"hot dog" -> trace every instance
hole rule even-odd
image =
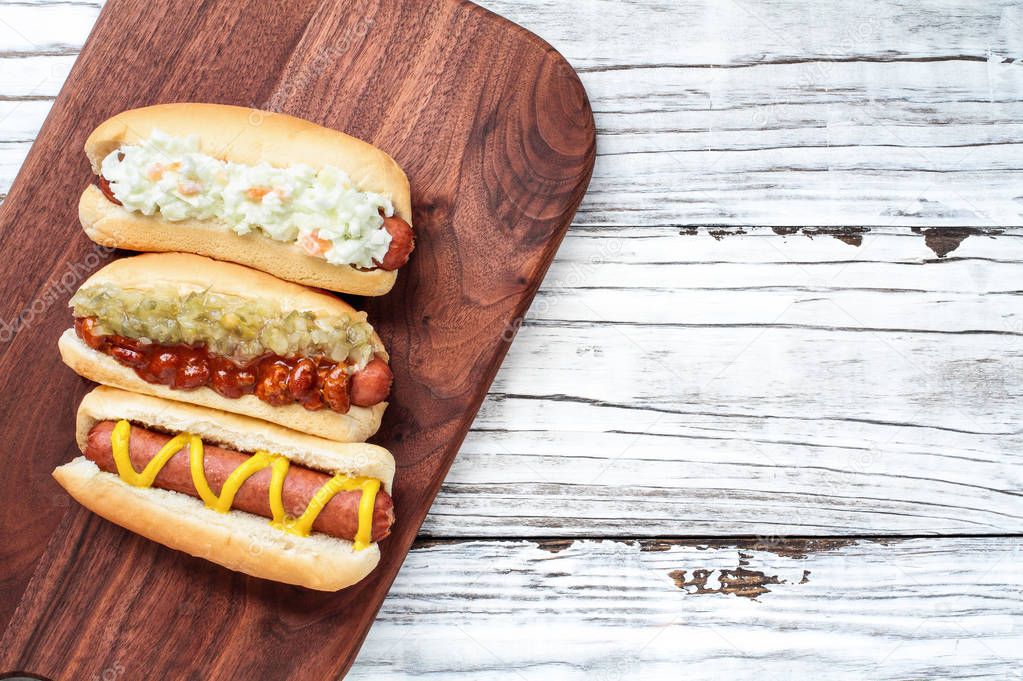
[[[84,148],[96,176],[96,186],[87,187],[79,202],[80,219],[88,237],[104,245],[143,251],[196,253],[253,267],[291,281],[335,291],[364,295],[382,295],[393,287],[397,269],[406,263],[414,247],[409,184],[404,172],[385,152],[347,135],[287,115],[214,104],[182,103],[153,106],[124,112],[104,122],[89,137]]]
[[[387,451],[374,445],[335,443],[238,415],[99,386],[84,398],[78,410],[77,437],[82,456],[54,470],[54,477],[78,501],[101,516],[156,541],[247,574],[322,590],[338,590],[363,578],[379,562],[378,543],[389,534],[395,516],[390,494],[395,462]]]
[[[359,523],[358,514],[361,492],[354,490],[339,492],[327,503],[312,525],[313,531],[348,540],[355,541]],[[290,517],[298,517],[304,512],[315,494],[333,476],[314,470],[294,465],[289,468],[282,490],[284,507]],[[233,508],[268,518],[274,517],[269,500],[271,469],[263,469],[250,476],[238,490],[234,498]],[[206,445],[204,449],[204,474],[214,494],[220,494],[229,475],[252,456],[221,447]],[[169,459],[156,477],[152,486],[200,498],[189,469],[190,452],[187,446]],[[90,429],[84,455],[106,473],[117,473],[111,437],[116,421],[100,421]],[[130,441],[130,459],[134,470],[142,470],[173,437],[169,435],[137,427],[132,429]],[[373,542],[386,538],[394,521],[393,504],[387,492],[379,492],[375,500],[371,535]]]
[[[187,254],[150,254],[114,261],[88,279],[71,299],[75,323],[58,342],[64,361],[78,373],[99,383],[257,417],[297,430],[340,441],[363,441],[377,431],[392,381],[386,350],[365,317],[337,298],[238,265]]]
[[[384,218],[383,228],[391,237],[390,245],[383,259],[379,261],[373,261],[382,269],[390,271],[396,270],[405,265],[414,247],[414,235],[410,225],[400,218],[395,216]]]
[[[380,358],[376,357],[363,368],[351,377],[351,403],[357,406],[368,407],[386,398],[390,391],[393,375],[387,363]]]

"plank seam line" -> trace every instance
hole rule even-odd
[[[647,411],[684,416],[700,416],[734,418],[799,420],[808,421],[831,421],[860,423],[872,425],[930,429],[972,435],[995,436],[1009,436],[1023,434],[1023,430],[996,432],[974,431],[930,424],[917,424],[851,417],[825,416],[808,417],[778,414],[749,414],[707,411],[690,411],[675,409],[669,409],[650,404],[617,403],[596,399],[563,394],[535,395],[490,391],[487,397],[493,400],[513,399],[561,402],[637,411]]]
[[[721,323],[647,322],[626,320],[588,319],[536,319],[527,317],[521,326],[577,328],[605,326],[623,326],[637,328],[719,329],[776,329],[858,333],[925,335],[970,335],[1023,336],[1023,332],[988,329],[969,329],[955,330],[919,328],[915,329],[903,328],[836,326],[784,323]]]
[[[0,59],[26,59],[36,57],[48,57],[77,56],[81,50],[81,46],[77,46],[65,44],[57,44],[53,48],[38,50],[4,50],[0,51]]]
[[[461,536],[422,534],[417,537],[414,546],[423,543],[447,543],[454,544],[478,542],[529,542],[562,541],[611,541],[619,543],[648,541],[690,543],[697,544],[705,542],[750,543],[768,544],[807,541],[852,541],[898,542],[922,540],[971,539],[991,540],[1000,539],[1023,539],[1023,533],[1008,533],[989,534],[967,533],[931,534],[907,534],[803,535],[771,535],[769,543],[763,535],[603,535],[599,536],[546,534],[517,536],[497,535],[467,535]]]
[[[786,65],[801,65],[821,63],[925,63],[966,61],[964,62],[988,63],[990,57],[966,54],[956,55],[914,56],[867,56],[833,57],[822,56],[812,57],[771,58],[757,61],[728,64],[700,63],[676,63],[666,62],[654,63],[616,64],[574,67],[578,73],[597,73],[636,70],[689,69],[742,69],[763,66]],[[1000,63],[1015,63],[1015,59],[1004,57]]]

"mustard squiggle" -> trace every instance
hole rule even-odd
[[[203,443],[201,437],[188,433],[180,433],[165,444],[140,473],[135,470],[130,459],[130,445],[131,423],[126,420],[119,420],[111,433],[112,454],[119,477],[129,485],[144,488],[151,487],[159,473],[171,458],[187,446],[189,450],[189,466],[193,483],[205,505],[215,511],[225,513],[231,509],[235,495],[247,479],[264,468],[271,467],[271,479],[269,487],[269,503],[273,518],[270,524],[284,531],[300,536],[308,536],[318,516],[333,497],[343,491],[362,490],[358,512],[358,527],[354,543],[355,550],[363,550],[372,543],[372,523],[375,500],[381,485],[381,480],[365,477],[354,477],[338,474],[326,482],[313,496],[304,512],[298,518],[288,518],[283,503],[283,486],[291,462],[286,457],[261,450],[256,452],[232,472],[224,483],[219,496],[213,493],[205,476]]]

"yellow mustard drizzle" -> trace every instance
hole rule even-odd
[[[310,501],[304,513],[293,521],[285,523],[282,528],[289,532],[302,536],[308,535],[316,518],[328,502],[339,492],[362,489],[358,514],[358,528],[354,543],[355,549],[360,550],[368,547],[371,542],[372,519],[375,497],[380,486],[380,480],[361,477],[354,478],[340,475],[336,475],[319,489]]]
[[[151,487],[156,477],[169,460],[187,445],[189,449],[189,466],[193,484],[206,506],[220,513],[228,512],[239,489],[249,477],[267,467],[271,467],[271,478],[269,488],[269,504],[273,518],[270,524],[287,532],[301,536],[308,536],[318,516],[333,497],[343,491],[362,490],[358,511],[358,527],[354,543],[355,550],[363,550],[372,543],[372,523],[375,500],[381,485],[381,480],[337,474],[317,490],[304,511],[298,518],[288,518],[283,503],[283,486],[291,462],[286,457],[260,450],[235,469],[224,482],[219,496],[213,493],[205,476],[203,443],[200,437],[189,433],[179,434],[166,443],[140,473],[135,470],[130,459],[130,441],[131,423],[124,419],[116,423],[111,435],[112,452],[119,477],[127,484],[138,487]]]
[[[285,523],[287,515],[283,505],[283,485],[291,462],[286,457],[277,457],[271,462],[272,472],[269,490],[270,505],[273,518],[273,523],[280,524]]]

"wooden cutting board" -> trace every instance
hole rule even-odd
[[[0,621],[8,623],[0,655],[0,671],[25,670],[57,679],[120,678],[286,679],[335,677],[348,669],[436,494],[586,189],[595,157],[594,123],[584,90],[565,60],[538,37],[466,1],[436,0],[432,2],[296,0],[290,2],[109,0],[2,209],[0,283],[0,436],[2,440]],[[61,364],[54,343],[70,322],[66,301],[82,279],[115,256],[88,242],[76,222],[76,198],[92,177],[81,146],[97,123],[122,110],[147,104],[189,100],[219,102],[287,112],[369,140],[392,154],[411,177],[418,248],[389,296],[363,303],[391,353],[396,385],[378,442],[393,451],[398,464],[394,499],[400,519],[391,538],[382,543],[383,562],[366,582],[337,594],[323,594],[245,577],[148,542],[87,513],[69,500],[49,476],[55,466],[76,456],[72,427],[76,405],[90,386]]]

